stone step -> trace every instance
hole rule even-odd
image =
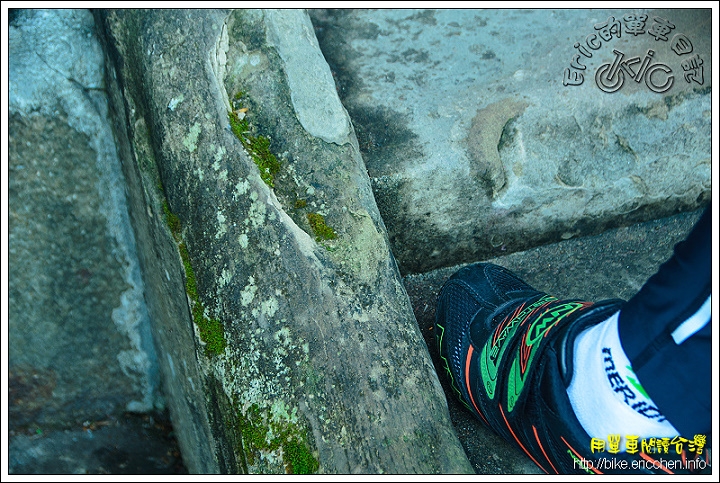
[[[532,247],[697,208],[709,202],[711,190],[711,9],[641,10],[617,9],[461,9],[415,10],[406,9],[310,10],[319,43],[336,79],[341,100],[352,118],[380,211],[387,226],[394,253],[403,274],[416,273]]]

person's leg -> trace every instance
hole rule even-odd
[[[575,339],[574,365],[575,373],[567,392],[574,411],[585,431],[593,437],[605,437],[610,434],[631,433],[646,437],[683,437],[693,439],[695,435],[706,436],[710,433],[711,389],[710,291],[711,287],[711,214],[708,208],[685,240],[677,244],[672,255],[616,315],[586,330]]]
[[[574,301],[562,301],[534,289],[502,267],[483,263],[463,267],[447,281],[439,295],[436,316],[436,335],[452,388],[466,406],[488,425],[522,450],[546,472],[601,472],[583,462],[602,448],[632,463],[652,461],[653,457],[630,447],[625,454],[614,439],[615,432],[590,435],[575,414],[589,410],[590,420],[613,421],[623,412],[628,416],[616,433],[623,436],[635,434],[633,426],[639,422],[638,431],[655,431],[665,425],[666,434],[677,434],[678,430],[666,421],[661,411],[654,407],[655,389],[652,396],[644,395],[630,365],[643,375],[667,348],[651,349],[656,345],[646,343],[634,353],[632,342],[628,347],[631,359],[624,363],[624,371],[606,371],[625,356],[618,329],[618,310],[623,331],[626,318],[622,301],[606,301],[594,304]],[[583,402],[597,399],[603,386],[593,382],[571,396],[574,381],[587,381],[586,354],[593,358],[606,394],[619,399],[624,406],[612,408],[606,418],[591,404],[583,409]],[[696,333],[683,322],[698,312],[698,301],[690,303],[673,318],[672,328],[658,331],[677,335],[673,341],[685,338],[680,347],[709,331],[709,324]],[[702,230],[702,222],[689,238],[689,243],[679,245],[669,266],[686,263],[685,251],[693,251],[695,233]],[[657,279],[672,278],[669,268],[663,268],[648,283],[644,293],[658,286]],[[643,304],[644,295],[631,299],[630,314]],[[593,352],[577,345],[582,339],[597,350]],[[710,400],[699,394],[697,399],[708,405]],[[709,361],[711,352],[708,347],[704,357]],[[641,472],[649,468],[639,466],[633,468]],[[638,413],[649,421],[637,420]],[[709,271],[710,254],[705,255]],[[646,362],[640,357],[650,352]],[[709,392],[709,376],[704,382]],[[629,468],[617,468],[623,474]],[[702,295],[693,298],[702,300]]]
[[[673,255],[622,308],[619,319],[619,335],[624,350],[645,390],[665,416],[684,437],[692,437],[696,434],[709,434],[711,430],[711,357],[712,351],[710,311],[711,278],[712,274],[711,207],[708,207],[686,240],[676,245]]]
[[[574,339],[573,376],[567,391],[573,410],[583,428],[591,437],[607,439],[609,435],[619,434],[623,436],[634,435],[644,438],[672,438],[680,434],[642,386],[642,382],[634,372],[630,361],[623,350],[618,331],[618,320],[621,310],[607,319],[583,331]]]

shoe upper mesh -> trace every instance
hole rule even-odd
[[[530,290],[534,290],[531,286],[524,282],[507,270],[497,266],[487,266],[485,269],[485,273],[488,281],[492,284],[497,294],[502,295],[512,292]]]
[[[469,296],[467,290],[458,284],[449,284],[443,295],[447,308],[445,312],[445,340],[447,345],[450,367],[454,379],[459,382],[465,380],[462,372],[469,345],[469,339],[468,335],[470,323],[480,307],[473,297]],[[464,384],[459,384],[461,390],[466,399],[468,395]]]

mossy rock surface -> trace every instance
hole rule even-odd
[[[447,406],[389,248],[386,230],[378,211],[352,128],[339,100],[313,104],[313,93],[293,86],[319,85],[322,92],[337,95],[328,70],[318,75],[295,62],[299,58],[323,59],[312,36],[295,34],[313,31],[307,14],[301,11],[120,10],[100,12],[118,82],[115,107],[129,120],[117,128],[127,137],[124,162],[135,177],[130,193],[142,235],[141,250],[150,275],[148,292],[158,324],[154,333],[166,357],[160,357],[168,386],[168,403],[177,418],[176,429],[190,472],[309,473],[460,473],[472,471],[450,423]],[[338,121],[338,126],[312,122],[312,118]]]

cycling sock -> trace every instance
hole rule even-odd
[[[638,436],[640,440],[647,438],[673,437],[680,434],[663,415],[644,390],[635,374],[620,342],[618,330],[618,311],[605,321],[582,331],[574,341],[573,377],[567,391],[573,409],[581,425],[591,438],[607,440],[610,435],[620,435],[623,439],[629,436]]]

